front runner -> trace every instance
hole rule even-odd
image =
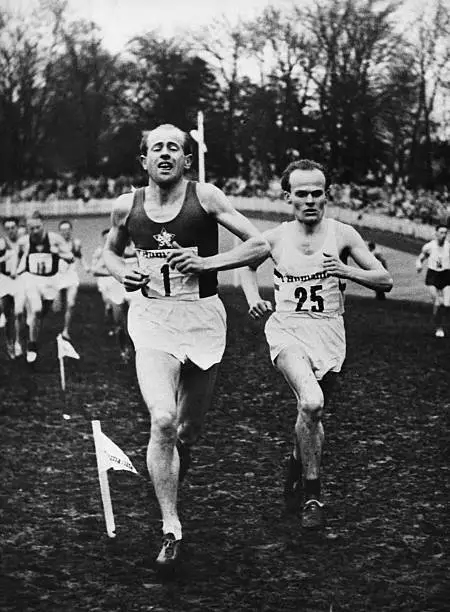
[[[42,320],[48,311],[58,292],[58,272],[59,262],[61,258],[70,263],[74,262],[74,257],[61,236],[45,229],[42,215],[36,210],[28,220],[28,226],[29,234],[19,239],[19,248],[22,253],[17,272],[22,275],[22,279],[25,297],[25,307],[29,332],[26,357],[29,364],[35,362],[37,357],[37,343]]]
[[[276,310],[267,321],[265,331],[273,364],[282,373],[297,399],[298,418],[295,425],[294,448],[288,464],[288,473],[285,486],[285,499],[289,507],[300,505],[303,487],[302,527],[315,530],[323,525],[323,513],[321,497],[320,468],[324,434],[321,418],[336,374],[340,371],[345,358],[346,346],[343,316],[344,306],[341,279],[348,279],[371,289],[390,291],[393,282],[379,261],[371,254],[359,233],[351,226],[325,217],[327,199],[325,170],[321,164],[310,160],[300,160],[289,165],[282,175],[281,185],[287,201],[293,208],[294,219],[264,233],[271,246],[271,257],[274,263],[274,283]],[[255,269],[250,267],[241,272],[242,285],[250,308],[249,315],[256,319],[271,311],[272,304],[260,298]],[[359,267],[350,266],[344,263],[349,255]]]
[[[435,326],[435,337],[440,338],[445,337],[445,332],[444,325],[449,323],[450,301],[450,243],[447,238],[448,232],[447,226],[443,224],[436,225],[435,238],[424,245],[416,262],[416,269],[419,274],[422,270],[423,264],[427,260],[427,271],[425,279],[425,284],[429,289],[433,304],[433,319]]]
[[[130,291],[141,290],[131,302],[128,319],[130,335],[135,346],[137,375],[141,391],[151,416],[151,433],[147,455],[147,464],[162,514],[163,544],[155,563],[161,568],[173,566],[179,559],[182,531],[177,509],[178,480],[183,478],[189,459],[189,449],[199,436],[205,413],[210,403],[219,364],[225,348],[226,332],[226,313],[217,293],[217,271],[233,268],[256,261],[268,252],[268,245],[248,220],[234,209],[220,190],[209,184],[199,184],[186,180],[183,175],[192,163],[188,135],[173,125],[162,125],[144,135],[141,147],[141,160],[149,178],[148,186],[119,197],[112,213],[112,227],[108,236],[104,256],[107,267]],[[246,242],[227,252],[218,255],[218,223]],[[121,256],[130,239],[135,244],[140,268],[130,271]]]

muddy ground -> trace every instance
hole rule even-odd
[[[34,372],[23,362],[10,362],[3,351],[0,356],[1,430],[1,570],[0,609],[4,612],[46,611],[87,612],[301,611],[308,612],[440,612],[450,609],[449,549],[450,338],[440,340],[433,338],[429,305],[349,297],[347,305],[348,359],[324,423],[326,434],[323,474],[327,521],[323,534],[302,534],[297,516],[285,513],[282,496],[285,461],[289,453],[296,408],[290,391],[270,364],[261,323],[250,323],[240,291],[222,291],[229,319],[229,336],[216,393],[201,442],[195,450],[194,464],[179,494],[185,537],[185,558],[178,574],[170,580],[160,580],[151,564],[160,544],[159,514],[144,462],[150,422],[137,388],[133,366],[121,362],[114,340],[107,337],[100,297],[95,291],[81,291],[73,332],[74,343],[83,358],[78,362],[66,359],[67,389],[65,398],[60,391],[55,337],[60,328],[61,317],[53,314],[46,322],[40,358]],[[118,535],[113,541],[106,536],[100,500],[90,420],[100,418],[104,432],[129,455],[141,476],[119,471],[109,474]]]

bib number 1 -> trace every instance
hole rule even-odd
[[[322,285],[314,285],[309,288],[309,297],[308,294],[308,289],[304,287],[300,286],[295,289],[294,296],[298,301],[296,308],[296,312],[303,311],[320,312],[324,312],[324,302],[323,297],[318,293],[323,289]],[[308,299],[308,296],[311,304],[310,308],[304,308],[305,303]]]

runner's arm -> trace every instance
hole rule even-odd
[[[257,265],[244,266],[239,272],[241,285],[249,307],[249,314],[252,319],[257,319],[272,311],[273,309],[271,302],[264,299],[260,296],[257,275]],[[275,243],[278,227],[274,230],[270,230],[263,234],[272,249]]]
[[[18,248],[18,263],[15,273],[16,277],[26,271],[26,262],[29,251],[29,240],[27,236],[19,239]]]
[[[111,215],[111,228],[107,236],[105,245],[103,251],[103,260],[106,267],[112,275],[124,285],[127,291],[134,291],[139,289],[147,283],[148,277],[137,270],[129,268],[122,257],[125,248],[129,242],[129,237],[126,225],[126,220],[132,205],[133,199],[133,193],[120,196],[117,200]]]
[[[170,254],[167,259],[171,267],[175,268],[184,273],[199,273],[211,271],[218,271],[231,269],[254,263],[260,263],[268,257],[270,249],[268,242],[246,217],[233,208],[221,190],[211,184],[199,184],[197,193],[201,204],[206,211],[216,219],[218,223],[240,238],[243,242],[228,251],[207,257],[200,257],[187,252],[181,252],[177,250]]]
[[[380,291],[388,292],[392,289],[393,283],[392,279],[389,273],[369,250],[362,237],[352,226],[345,224],[340,224],[339,239],[341,250],[348,249],[348,252],[358,267],[347,265],[338,257],[325,253],[323,267],[332,276],[350,280],[368,288]]]
[[[419,274],[421,272],[424,261],[428,258],[430,254],[429,249],[429,245],[425,244],[422,248],[421,252],[418,257],[416,261],[416,269]]]
[[[56,253],[59,257],[69,263],[73,263],[75,259],[73,254],[71,250],[67,245],[63,238],[57,234],[49,231],[49,238],[51,242],[51,250]]]

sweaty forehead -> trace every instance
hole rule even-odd
[[[296,169],[291,173],[290,178],[290,184],[291,190],[304,188],[309,186],[316,187],[325,188],[325,177],[323,173],[318,169],[308,170],[304,170]]]
[[[180,130],[176,128],[164,128],[160,127],[162,128],[157,128],[149,133],[147,139],[147,145],[149,149],[157,143],[162,142],[162,143],[169,142],[175,142],[183,148],[184,144],[184,133]]]

